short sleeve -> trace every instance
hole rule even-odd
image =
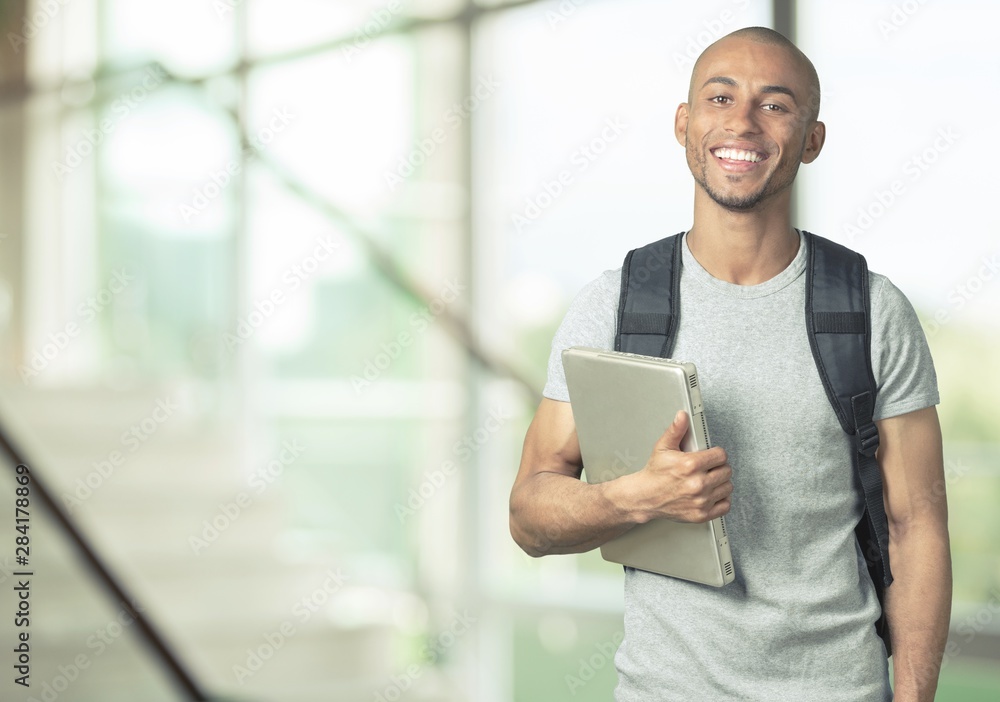
[[[927,341],[914,309],[903,293],[885,277],[874,273],[870,275],[872,339],[872,363],[878,391],[874,414],[876,420],[896,416],[938,404],[939,398],[936,374]]]
[[[606,272],[583,288],[575,297],[553,339],[548,365],[547,381],[543,391],[544,397],[558,401],[569,402],[569,397],[561,355],[563,350],[575,346],[584,346],[609,350],[613,348],[620,286],[621,269]]]

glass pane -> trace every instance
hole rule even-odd
[[[302,60],[256,69],[251,75],[249,86],[250,116],[246,130],[251,137],[280,115],[281,130],[266,148],[266,154],[317,192],[341,207],[350,215],[371,218],[391,199],[384,174],[387,165],[410,145],[413,116],[412,58],[405,40],[392,38],[374,42],[351,64],[344,63],[336,51],[323,52]]]
[[[254,404],[248,408],[254,454],[264,455],[297,440],[306,448],[266,493],[288,507],[268,542],[286,558],[301,561],[336,559],[353,578],[343,596],[323,613],[334,629],[318,633],[326,650],[345,648],[362,639],[381,646],[345,668],[336,683],[325,683],[338,699],[370,699],[412,665],[420,665],[421,679],[413,688],[433,692],[451,684],[443,657],[430,659],[420,651],[453,617],[448,606],[431,607],[455,581],[460,562],[459,478],[439,487],[425,508],[410,501],[423,476],[442,467],[463,419],[465,356],[445,331],[439,306],[463,306],[448,286],[460,264],[462,241],[456,223],[458,138],[396,183],[387,179],[449,107],[435,104],[439,94],[450,96],[456,33],[450,26],[401,37],[375,38],[348,61],[339,47],[250,71],[246,132],[252,141],[268,128],[275,132],[249,164],[247,187],[248,268],[242,305],[257,320],[240,351],[253,369]],[[289,46],[308,46],[317,36],[307,23],[287,26]],[[420,301],[392,282],[392,269],[424,289],[432,299]],[[269,672],[256,689],[285,692],[276,673]],[[417,96],[414,76],[426,73],[436,82]]]
[[[107,335],[103,354],[109,373],[188,373],[214,378],[220,371],[224,325],[230,319],[230,289],[233,272],[232,240],[236,201],[239,194],[240,151],[232,123],[218,107],[200,104],[186,87],[165,85],[156,89],[137,109],[122,117],[101,147],[101,264],[97,280],[111,291],[120,288],[102,309],[98,322]],[[114,102],[101,113],[103,119],[114,120]]]
[[[197,76],[223,70],[235,63],[235,9],[243,3],[232,0],[214,0],[210,3],[199,0],[173,0],[167,3],[156,0],[104,0],[101,4],[103,58],[112,65],[123,66],[139,65],[150,62],[159,62],[172,72],[186,76]]]

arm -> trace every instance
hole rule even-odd
[[[934,698],[950,620],[952,580],[940,426],[935,407],[920,410],[877,422],[880,434],[879,463],[882,470],[890,539],[890,563],[895,582],[886,590],[886,610],[892,639],[895,698],[897,702],[931,702]]]
[[[510,495],[510,529],[515,542],[531,556],[588,551],[625,532],[637,524],[661,517],[693,522],[708,521],[729,512],[729,497],[732,491],[731,470],[721,447],[687,453],[679,451],[679,443],[688,428],[687,414],[679,413],[654,446],[650,459],[642,470],[600,484],[590,484],[579,480],[583,466],[570,404],[543,398],[526,435],[520,468]]]

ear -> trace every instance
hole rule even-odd
[[[688,103],[681,103],[678,107],[675,116],[675,137],[681,146],[686,147],[686,136],[689,114],[689,107]]]
[[[809,164],[817,158],[825,142],[826,131],[824,122],[816,121],[811,126],[806,136],[804,147],[801,159],[802,163]]]

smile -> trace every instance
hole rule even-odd
[[[746,150],[722,147],[714,150],[713,153],[716,158],[737,161],[745,161],[755,163],[760,162],[766,159],[766,155],[758,152]]]

